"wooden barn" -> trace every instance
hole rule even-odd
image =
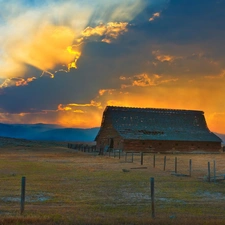
[[[209,130],[207,126],[203,111],[189,110],[166,109],[148,108],[139,108],[121,107],[107,106],[104,111],[102,120],[101,127],[95,139],[97,145],[97,149],[104,149],[105,152],[108,149],[116,149],[126,151],[160,152],[173,152],[178,151],[189,152],[206,151],[210,152],[219,151],[221,148],[221,139]]]

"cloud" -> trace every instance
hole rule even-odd
[[[0,86],[0,88],[5,88],[11,86],[21,86],[28,85],[29,82],[31,82],[37,78],[35,77],[31,77],[26,79],[22,78],[9,78],[4,81]]]
[[[64,4],[51,9],[51,14],[47,8],[35,9],[28,9],[7,20],[4,25],[0,25],[0,31],[2,34],[0,40],[2,53],[5,57],[0,62],[0,64],[4,65],[4,72],[0,75],[6,78],[15,76],[16,74],[22,77],[27,65],[31,65],[41,70],[46,70],[53,69],[58,64],[67,64],[74,60],[77,56],[67,50],[67,47],[73,44],[74,39],[80,34],[73,29],[71,24],[68,26],[56,24],[53,23],[53,17],[56,16],[56,10],[59,6],[62,11],[68,9]],[[18,8],[21,7],[21,12],[23,6],[18,5]],[[77,51],[80,51],[78,46]],[[87,14],[87,20],[89,18]]]
[[[225,81],[224,32],[225,7],[224,2],[205,0],[204,2],[192,0],[187,5],[185,0],[176,1],[158,0],[130,0],[124,1],[98,0],[94,1],[84,0],[17,1],[10,0],[5,2],[0,1],[0,86],[0,122],[12,121],[30,123],[39,122],[56,123],[67,126],[84,127],[99,126],[104,108],[107,104],[125,106],[197,109],[205,111],[207,119],[215,113],[223,113],[225,109],[223,102],[225,97],[223,85]],[[220,127],[215,119],[223,121],[221,116],[215,116],[209,122],[209,126],[216,130],[216,126]]]
[[[177,77],[175,80],[174,78],[170,79],[166,79],[162,76],[157,75],[159,74],[154,74],[150,76],[148,74],[144,73],[145,74],[141,74],[135,75],[131,77],[126,77],[122,76],[121,75],[120,80],[127,82],[127,81],[131,83],[132,84],[124,84],[124,83],[120,86],[123,88],[132,87],[130,86],[137,87],[147,87],[156,86],[165,83],[174,82],[178,80]]]
[[[176,59],[174,58],[178,58],[180,57],[175,57],[171,55],[166,54],[162,54],[159,50],[155,51],[152,51],[152,53],[156,58],[158,61],[163,62],[172,62]]]
[[[108,22],[110,23],[104,24],[102,23],[97,26],[93,28],[91,27],[87,27],[82,33],[82,35],[85,37],[96,36],[104,36],[101,41],[105,42],[110,43],[112,39],[116,39],[118,36],[122,34],[128,30],[127,27],[128,23],[126,22]]]
[[[58,110],[64,110],[68,111],[69,110],[73,110],[73,108],[89,107],[93,107],[102,108],[101,105],[101,103],[99,102],[97,102],[93,100],[89,103],[83,104],[71,103],[64,106],[61,104],[58,105]]]
[[[100,97],[101,96],[105,94],[105,93],[112,94],[113,94],[113,92],[117,90],[114,89],[100,89],[99,92]]]
[[[156,85],[157,81],[155,81],[161,77],[155,74],[154,74],[151,79],[147,74],[138,74],[140,75],[136,75],[132,77],[120,77],[120,79],[124,81],[128,80],[130,81],[132,86],[144,87],[148,86],[152,86]],[[124,88],[128,86],[123,84],[122,87]]]
[[[1,78],[15,77],[16,74],[22,77],[26,69],[26,65],[31,65],[41,70],[50,70],[60,64],[66,64],[69,70],[72,68],[77,68],[76,64],[82,52],[82,44],[79,43],[82,41],[82,34],[87,37],[98,33],[102,26],[104,32],[101,34],[106,36],[102,40],[106,42],[110,42],[111,38],[115,38],[124,31],[126,31],[127,22],[131,20],[134,16],[142,10],[144,6],[143,1],[139,0],[129,0],[125,2],[117,1],[108,1],[96,0],[91,5],[89,1],[75,1],[70,0],[64,1],[55,1],[51,0],[43,4],[23,4],[24,2],[20,1],[15,5],[13,1],[8,1],[4,4],[0,2],[0,14],[2,17],[2,23],[0,23],[0,30],[1,34],[0,41],[0,52],[3,56],[0,61],[2,68]],[[93,28],[86,26],[92,23],[98,24]],[[106,13],[109,8],[111,13]],[[100,25],[106,21],[106,25]]]
[[[155,12],[149,20],[150,22],[155,20],[155,18],[160,17],[160,13],[158,12],[156,12],[156,14]]]

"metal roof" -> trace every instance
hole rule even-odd
[[[201,141],[218,142],[222,140],[209,130],[206,123],[203,111],[191,110],[164,109],[148,108],[139,108],[121,107],[107,106],[104,112],[103,116],[102,125],[106,119],[107,119],[121,136],[125,139],[155,140],[165,140],[188,141]]]

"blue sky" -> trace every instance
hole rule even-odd
[[[87,127],[100,126],[102,113],[106,105],[161,108],[192,109],[204,111],[210,130],[225,133],[225,108],[224,101],[225,59],[224,55],[225,41],[225,0],[120,0],[112,1],[108,0],[84,1],[75,0],[23,1],[0,1],[0,123],[53,123],[69,127]]]

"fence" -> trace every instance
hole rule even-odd
[[[129,162],[133,163],[135,159],[135,161],[139,161],[140,165],[144,165],[144,160],[146,165],[150,165],[152,161],[153,168],[157,167],[156,166],[156,157],[157,159],[157,166],[158,168],[162,167],[163,171],[169,170],[173,175],[178,176],[187,176],[191,177],[193,174],[193,170],[192,159],[189,159],[188,162],[184,162],[184,157],[178,162],[178,156],[172,156],[175,154],[168,154],[163,156],[163,162],[162,159],[162,154],[158,154],[146,152],[135,152],[131,151],[123,152],[122,150],[108,149],[107,152],[103,152],[103,155],[111,157],[120,159],[124,157],[125,162]],[[219,180],[225,180],[225,171],[216,171],[216,160],[215,160],[208,159],[207,170],[207,174],[203,174],[203,177],[197,177],[208,181],[209,182],[213,181],[215,182]],[[91,146],[80,144],[72,145],[74,144],[68,144],[68,148],[75,149],[79,151],[92,153],[97,152],[96,146]],[[206,154],[203,153],[199,154],[189,154],[176,154],[179,155],[186,156],[186,158],[191,156],[193,157],[196,155],[202,155],[203,158],[205,158],[204,155],[212,155],[208,153]],[[198,167],[198,165],[195,165],[195,169],[196,175],[202,176],[199,171],[203,169],[201,164],[201,168]],[[182,171],[178,172],[179,163],[186,164],[185,170],[182,165]],[[210,160],[212,161],[211,166],[213,163],[213,169],[211,170],[210,164]],[[218,154],[217,152],[212,154]],[[213,176],[212,174],[213,171]]]
[[[225,199],[223,177],[225,173],[225,154],[169,154],[165,155],[161,154],[156,154],[114,151],[107,152],[104,157],[98,156],[89,150],[88,154],[77,154],[78,151],[83,151],[82,147],[80,150],[59,152],[37,152],[24,149],[19,152],[0,154],[0,215],[18,215],[22,211],[23,214],[44,215],[56,214],[77,215],[84,218],[87,213],[91,218],[91,213],[99,215],[108,215],[109,211],[117,209],[117,214],[133,216],[137,217],[140,215],[147,218],[152,217],[151,210],[152,204],[151,200],[152,194],[150,189],[149,178],[154,176],[155,182],[154,201],[155,217],[162,216],[177,216],[183,213],[182,210],[189,216],[196,216],[197,211],[202,215],[207,214],[207,217],[215,217],[225,219],[225,216],[221,212]],[[21,204],[21,177],[26,177],[26,195],[24,209]],[[109,214],[110,218],[116,214]],[[211,175],[209,180],[208,172]],[[215,175],[217,179],[213,179]]]
[[[154,168],[162,169],[164,171],[168,171],[172,173],[172,175],[179,176],[190,176],[197,175],[201,178],[209,182],[214,181],[225,180],[225,170],[217,170],[216,164],[216,160],[212,160],[211,158],[204,156],[213,155],[211,154],[166,154],[168,155],[142,152],[122,152],[116,151],[112,153],[114,158],[121,158],[121,154],[124,158],[125,162],[131,163],[138,162],[142,165],[146,165],[151,166]],[[202,163],[198,163],[200,155],[206,161],[205,166],[206,167],[202,167]],[[190,158],[196,158],[197,155],[198,159],[195,163],[193,169],[193,160]],[[200,171],[207,171],[207,173],[201,174]],[[179,164],[182,164],[182,167],[179,171]],[[109,152],[109,157],[112,155]],[[219,153],[213,153],[214,155]]]
[[[68,143],[67,147],[71,149],[73,149],[84,152],[94,152],[98,151],[96,149],[96,145],[92,145],[84,144],[83,143],[77,144],[78,143],[74,144]]]

